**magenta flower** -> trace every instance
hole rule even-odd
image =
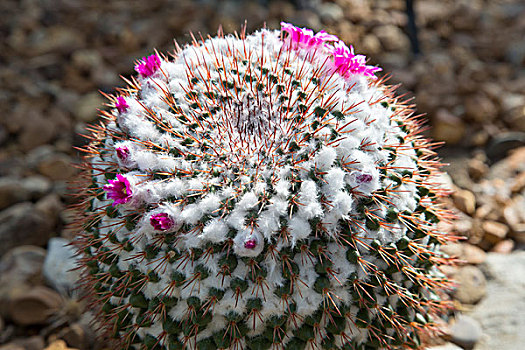
[[[366,65],[366,57],[363,55],[355,55],[352,46],[348,47],[341,40],[329,48],[333,57],[332,65],[333,65],[332,69],[347,78],[354,74],[360,74],[376,79],[374,73],[382,70],[382,69],[374,66]]]
[[[148,77],[152,75],[159,69],[161,62],[161,61],[157,54],[156,54],[151,55],[146,57],[143,57],[142,61],[135,66],[135,71],[136,71],[143,77]]]
[[[124,146],[118,146],[120,147],[116,147],[116,153],[118,158],[123,161],[127,159],[130,153],[128,147]]]
[[[244,246],[246,249],[250,249],[251,250],[255,249],[257,245],[257,241],[253,239],[252,239],[245,241]]]
[[[153,228],[158,231],[164,231],[168,230],[173,227],[174,223],[173,219],[166,213],[157,213],[159,214],[155,214],[150,217],[150,223]]]
[[[310,29],[297,27],[289,23],[281,22],[282,31],[283,31],[289,34],[285,39],[287,44],[289,48],[294,49],[314,49],[322,45],[327,42],[334,41],[338,41],[337,36],[328,34],[324,31],[319,32],[314,35],[314,32]]]
[[[120,96],[118,96],[115,104],[115,108],[117,108],[118,112],[121,113],[125,112],[129,107],[124,97]]]
[[[127,178],[120,174],[116,174],[116,180],[108,180],[109,184],[105,185],[104,189],[106,192],[107,198],[115,200],[112,205],[115,206],[118,204],[123,204],[127,202],[131,199],[132,193],[131,186]]]

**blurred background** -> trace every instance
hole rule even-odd
[[[102,349],[103,345],[97,344],[88,325],[89,313],[71,290],[74,273],[68,273],[70,251],[62,245],[75,234],[63,228],[71,220],[64,208],[73,201],[68,195],[67,181],[75,177],[79,154],[74,148],[85,144],[86,125],[97,122],[98,109],[103,108],[106,99],[98,92],[112,93],[125,83],[118,76],[132,76],[134,61],[156,49],[162,52],[173,50],[173,38],[181,45],[191,41],[189,32],[213,35],[221,23],[225,32],[238,31],[246,19],[249,32],[264,25],[277,29],[281,20],[336,34],[391,75],[390,84],[402,84],[398,92],[414,99],[418,112],[428,115],[428,135],[447,144],[437,150],[448,167],[446,180],[456,191],[449,200],[459,219],[447,228],[466,239],[461,243],[444,247],[445,251],[462,259],[460,266],[444,269],[445,273],[457,279],[459,287],[450,294],[459,311],[448,317],[441,349],[523,349],[525,342],[525,181],[525,2],[521,0],[308,0],[271,1],[213,0],[1,0],[0,8],[0,350],[27,350]],[[417,31],[410,25],[413,18]]]

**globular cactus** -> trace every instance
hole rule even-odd
[[[410,106],[394,97],[393,88],[374,76],[381,69],[366,64],[366,60],[334,36],[282,23],[282,31],[261,30],[253,34],[220,35],[175,50],[170,58],[156,53],[136,63],[137,76],[116,97],[110,96],[112,111],[102,113],[106,120],[94,129],[83,172],[85,183],[78,209],[79,238],[75,241],[82,255],[83,285],[102,329],[115,339],[114,349],[365,349],[418,347],[420,334],[436,330],[432,316],[446,306],[439,294],[449,284],[436,267],[447,262],[437,248],[450,237],[437,229],[437,222],[447,216],[438,199],[445,194],[437,179],[439,165],[431,144],[420,135],[421,125]]]

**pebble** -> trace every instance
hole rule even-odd
[[[20,179],[12,177],[4,177],[0,179],[0,210],[4,209],[16,203],[17,203],[29,200],[31,196],[28,190],[21,183]]]
[[[319,11],[319,15],[322,21],[325,23],[329,24],[334,23],[340,21],[344,16],[343,10],[342,10],[340,6],[335,3],[323,3],[318,10]]]
[[[456,189],[452,196],[456,207],[463,212],[471,215],[475,213],[476,207],[476,200],[475,196],[471,191],[462,189]]]
[[[94,122],[97,118],[99,113],[98,110],[102,108],[105,100],[99,92],[91,92],[81,97],[78,101],[75,106],[74,113],[76,120],[89,123]]]
[[[489,242],[496,243],[504,239],[507,235],[509,231],[508,226],[502,223],[495,221],[489,220],[483,221],[482,227],[485,233],[485,237]]]
[[[498,114],[497,108],[493,102],[488,97],[481,94],[476,95],[467,97],[467,98],[464,102],[466,116],[472,120],[479,123],[485,123],[496,118]]]
[[[0,290],[7,289],[12,285],[21,284],[30,284],[34,285],[43,283],[42,270],[46,255],[46,249],[37,246],[26,245],[13,248],[3,255],[0,261]]]
[[[480,323],[483,330],[484,335],[476,345],[476,350],[493,350],[497,349],[512,350],[521,350],[525,341],[525,301],[525,251],[516,251],[510,254],[489,253],[486,261],[483,265],[490,277],[487,287],[487,296],[470,310],[469,315]]]
[[[483,263],[486,259],[486,255],[485,251],[478,247],[474,245],[466,243],[462,244],[463,251],[462,251],[464,259],[470,264],[478,265]]]
[[[79,271],[75,269],[77,266],[77,259],[75,256],[75,249],[67,244],[71,243],[63,238],[55,237],[49,240],[48,246],[48,250],[43,267],[43,274],[48,284],[64,295],[71,291],[75,288],[80,276]]]
[[[9,317],[17,324],[23,326],[45,324],[48,319],[51,315],[59,310],[62,303],[62,298],[56,292],[49,288],[42,286],[37,286],[27,290],[20,290],[11,297],[9,308]]]
[[[86,349],[87,345],[86,333],[84,329],[81,325],[75,323],[61,330],[57,335],[57,337],[65,341],[67,344],[69,346],[83,350]]]
[[[480,339],[482,335],[482,330],[480,324],[473,318],[463,314],[459,314],[449,328],[450,332],[451,341],[456,344],[464,348],[472,348]]]
[[[486,295],[486,281],[485,277],[479,268],[469,265],[461,267],[454,275],[454,278],[458,285],[458,286],[454,294],[455,299],[465,304],[474,304],[480,301]]]
[[[24,189],[28,191],[30,196],[31,200],[38,200],[51,191],[52,187],[52,182],[44,176],[37,175],[33,175],[22,179],[21,182]]]
[[[58,131],[55,125],[46,118],[38,110],[33,110],[23,116],[23,120],[22,129],[19,134],[18,138],[18,142],[22,150],[27,151],[32,149],[38,146],[50,143],[56,135],[57,131]]]
[[[452,145],[460,143],[464,138],[466,130],[466,127],[462,120],[453,114],[448,111],[444,109],[439,109],[436,114],[433,122],[432,135],[434,139],[440,140]]]
[[[491,252],[503,254],[507,254],[511,253],[515,246],[515,244],[514,240],[510,239],[506,239],[499,242],[492,247]]]
[[[72,348],[68,347],[65,341],[61,340],[55,340],[47,347],[43,350],[78,350],[80,349]]]
[[[61,153],[53,153],[41,160],[38,165],[38,171],[43,175],[47,177],[52,180],[68,180],[76,173],[76,169],[72,166],[73,160],[68,155]]]
[[[382,25],[374,28],[373,32],[377,37],[381,43],[384,49],[388,51],[408,51],[410,47],[410,43],[408,38],[404,32],[397,26],[391,25]]]
[[[484,262],[486,258],[486,253],[480,248],[474,245],[467,243],[449,243],[449,244],[442,246],[440,250],[450,256],[455,256],[469,264],[480,264]]]
[[[16,339],[11,343],[16,344],[21,346],[26,350],[42,350],[45,346],[45,342],[42,336],[31,336],[29,337],[28,337]]]
[[[25,350],[24,347],[21,346],[17,344],[11,343],[7,343],[9,344],[1,345],[0,346],[0,350]]]
[[[464,349],[452,343],[444,343],[446,344],[434,346],[428,347],[427,346],[426,350],[462,350]]]
[[[15,246],[25,245],[29,244],[32,245],[42,246],[46,245],[48,240],[54,233],[55,220],[46,215],[42,212],[36,209],[36,205],[28,202],[22,202],[14,205],[0,212],[0,255],[2,255]]]
[[[474,158],[469,161],[467,165],[469,175],[473,181],[478,181],[484,177],[488,172],[489,168],[483,161]]]

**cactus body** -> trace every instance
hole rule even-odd
[[[437,294],[447,283],[434,267],[445,261],[435,249],[448,238],[435,225],[445,214],[437,200],[445,192],[436,185],[437,163],[427,141],[418,135],[420,126],[410,107],[394,98],[393,91],[373,74],[380,69],[365,64],[365,60],[333,36],[283,24],[283,32],[262,30],[251,35],[219,36],[177,50],[171,60],[156,54],[137,62],[138,75],[118,97],[111,97],[114,109],[104,115],[107,121],[94,129],[83,176],[89,183],[83,192],[78,221],[83,232],[76,241],[83,255],[84,284],[101,325],[116,340],[118,349],[363,349],[417,346],[420,332],[434,328],[430,316],[444,307]]]

